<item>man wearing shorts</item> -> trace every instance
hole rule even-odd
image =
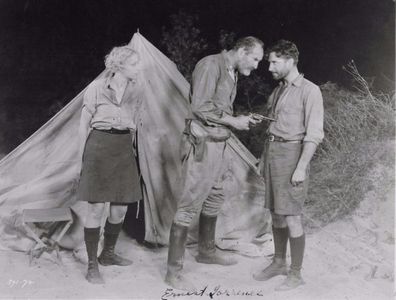
[[[299,53],[295,44],[285,40],[280,40],[267,50],[266,57],[269,63],[269,69],[274,79],[279,81],[279,85],[275,88],[268,101],[269,111],[276,121],[271,121],[267,132],[267,136],[261,161],[261,171],[265,179],[266,189],[266,208],[270,209],[273,222],[273,236],[275,252],[273,261],[267,268],[252,276],[257,280],[264,281],[278,275],[287,275],[286,279],[276,290],[287,290],[295,288],[304,283],[301,273],[305,244],[305,237],[301,217],[304,202],[307,196],[309,165],[318,145],[324,137],[323,128],[323,100],[319,87],[308,80],[298,70],[297,66]],[[286,266],[286,253],[288,239],[290,241],[291,265],[289,272]]]

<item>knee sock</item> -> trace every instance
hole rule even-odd
[[[86,246],[89,261],[95,261],[97,257],[98,244],[100,236],[100,227],[94,228],[88,228],[84,227],[84,238]]]
[[[121,222],[116,224],[110,223],[108,219],[107,219],[105,224],[104,231],[105,234],[119,234],[122,228],[123,222]]]
[[[107,219],[105,224],[104,231],[104,247],[114,247],[118,239],[119,233],[120,233],[122,228],[123,222],[122,222],[115,224],[110,223]]]
[[[291,269],[298,271],[301,269],[304,255],[305,243],[305,234],[304,234],[299,237],[294,238],[290,237],[290,241],[291,261]]]
[[[274,257],[280,259],[286,259],[287,243],[289,235],[289,232],[287,227],[281,228],[272,227],[274,243],[275,252]]]

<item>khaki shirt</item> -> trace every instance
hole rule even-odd
[[[236,95],[237,77],[231,70],[230,65],[224,52],[218,54],[208,56],[200,60],[197,64],[192,75],[192,80],[190,96],[193,114],[205,124],[208,124],[216,126],[224,113],[231,115],[233,114],[233,105]]]
[[[104,130],[113,128],[122,130],[127,129],[136,130],[136,120],[139,108],[141,104],[141,98],[138,93],[139,89],[138,84],[131,81],[128,83],[120,103],[119,104],[116,98],[115,91],[111,86],[110,76],[106,78],[101,78],[94,81],[89,85],[84,95],[83,101],[83,105],[92,116],[90,127]]]
[[[312,142],[317,145],[324,139],[323,122],[323,116],[324,114],[322,94],[318,86],[306,79],[301,73],[295,80],[286,87],[277,100],[278,94],[284,86],[284,82],[280,82],[279,86],[275,88],[268,101],[269,112],[275,115],[276,121],[271,121],[268,131],[271,134],[281,137],[286,140],[302,140],[305,142]]]

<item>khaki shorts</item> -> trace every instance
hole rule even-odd
[[[303,145],[297,143],[267,142],[264,149],[264,173],[266,188],[266,198],[265,207],[271,210],[273,213],[281,215],[301,215],[304,203],[307,197],[308,185],[309,181],[308,177],[309,173],[309,169],[308,167],[306,179],[303,183],[296,186],[291,185],[291,178],[295,170],[301,154]]]

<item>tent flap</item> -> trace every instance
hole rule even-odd
[[[85,211],[84,207],[85,203],[77,201],[76,197],[79,175],[79,168],[81,159],[78,155],[78,130],[83,91],[57,114],[17,148],[0,161],[0,228],[1,248],[8,248],[25,251],[30,240],[17,224],[23,209],[34,208],[70,206],[75,208],[75,221],[69,233],[69,238],[77,244],[82,241],[82,222]],[[171,61],[139,33],[135,33],[130,44],[140,55],[142,62],[141,84],[143,101],[138,126],[138,148],[139,162],[145,186],[143,198],[145,202],[146,241],[155,243],[168,244],[169,231],[176,208],[176,202],[180,189],[181,162],[179,158],[179,145],[186,118],[191,114],[188,100],[189,84],[177,69],[176,65]],[[255,172],[256,159],[234,135],[230,140],[227,155],[233,158],[234,165],[226,184],[228,196],[218,220],[218,237],[251,238],[259,234],[268,219],[264,207],[264,186],[262,180]],[[192,228],[192,239],[196,231]]]

